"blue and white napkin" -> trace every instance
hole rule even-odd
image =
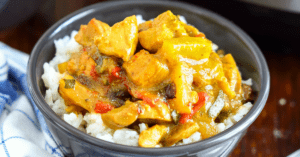
[[[26,69],[29,56],[28,55],[10,47],[0,41],[0,142],[0,157],[21,157],[25,156],[34,157],[44,157],[53,156],[62,157],[63,155],[60,149],[62,146],[58,145],[54,142],[53,138],[47,127],[44,119],[40,112],[34,104],[29,93],[26,80]]]

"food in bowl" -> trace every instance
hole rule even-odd
[[[111,27],[107,24],[94,18],[86,25],[81,25],[79,32],[73,31],[71,36],[55,41],[56,55],[50,62],[44,64],[44,73],[42,77],[47,88],[45,99],[55,113],[60,116],[69,124],[97,138],[111,142],[127,145],[146,147],[165,147],[190,143],[211,137],[225,130],[241,119],[251,108],[251,80],[242,81],[240,73],[231,54],[226,54],[208,39],[205,35],[192,25],[187,24],[182,16],[176,16],[170,11],[166,11],[152,20],[144,21],[140,15],[127,17],[122,21],[115,24]]]

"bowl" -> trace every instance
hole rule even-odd
[[[270,79],[268,67],[262,53],[253,40],[247,34],[234,24],[228,20],[208,10],[185,3],[181,2],[159,1],[112,1],[110,2],[103,2],[83,8],[67,16],[59,21],[46,31],[33,48],[28,64],[28,68],[27,79],[30,93],[35,104],[43,115],[50,132],[57,144],[66,156],[151,156],[227,156],[235,147],[242,138],[248,128],[255,120],[262,110],[266,102],[269,93],[270,83]],[[78,30],[81,24],[86,24],[94,17],[111,25],[122,20],[127,16],[141,14],[144,19],[150,19],[155,17],[166,10],[171,10],[175,15],[179,14],[184,16],[188,22],[206,34],[206,37],[216,43],[220,48],[233,55],[242,74],[243,79],[252,78],[253,82],[253,90],[258,93],[254,101],[254,105],[247,115],[235,125],[224,131],[210,138],[194,143],[180,146],[159,148],[145,148],[121,145],[100,140],[76,129],[64,121],[56,115],[44,100],[45,88],[41,76],[43,73],[43,64],[50,61],[54,57],[55,53],[54,40],[70,35],[72,30]]]

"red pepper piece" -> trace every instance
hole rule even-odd
[[[102,114],[107,112],[113,109],[114,107],[109,104],[102,102],[97,102],[94,110],[97,114],[98,113]]]
[[[94,66],[93,64],[90,72],[90,75],[96,82],[97,80],[99,76],[99,75],[96,70],[95,68],[95,64]]]
[[[192,114],[181,114],[179,121],[180,123],[184,124],[185,123],[192,118]]]
[[[181,114],[181,116],[179,120],[179,122],[183,124],[192,118],[192,117],[197,111],[201,109],[201,107],[203,107],[205,103],[209,98],[208,94],[204,92],[199,92],[198,94],[199,98],[197,102],[198,103],[195,103],[192,110],[190,114]]]
[[[92,93],[95,97],[96,96],[99,94],[95,91],[92,91]]]
[[[205,38],[205,34],[201,33],[198,34],[194,36],[197,37]]]
[[[115,67],[112,71],[112,75],[118,78],[122,77],[120,76],[119,73],[121,70],[121,68],[119,67]]]
[[[120,79],[121,77],[120,73],[118,73],[122,70],[121,69],[120,67],[115,67],[112,71],[110,76],[109,77],[109,82],[111,82],[115,79]]]
[[[138,92],[136,92],[136,94],[137,98],[142,99],[145,103],[149,104],[150,107],[155,107],[155,103],[159,101],[159,98],[155,98],[154,100],[149,97],[146,96]]]

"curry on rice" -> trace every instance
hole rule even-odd
[[[171,146],[197,133],[201,134],[202,139],[208,138],[220,132],[217,127],[216,123],[224,123],[231,116],[235,115],[244,104],[251,100],[251,86],[242,83],[242,78],[234,59],[231,54],[226,54],[221,50],[215,52],[212,41],[206,38],[205,34],[193,26],[182,21],[170,11],[166,11],[152,20],[146,21],[138,25],[135,14],[111,26],[94,18],[86,25],[81,25],[80,29],[74,39],[83,47],[80,51],[72,54],[68,61],[58,64],[58,70],[62,76],[59,82],[58,92],[64,100],[66,113],[84,114],[100,114],[104,124],[112,130],[127,128],[139,131],[138,145],[142,147],[154,147],[158,145],[165,147]],[[140,124],[144,124],[144,129],[140,131]]]

